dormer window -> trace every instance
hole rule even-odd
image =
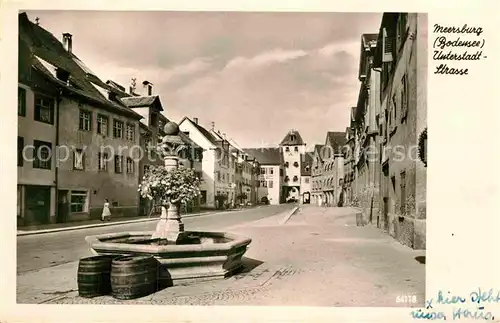
[[[63,69],[59,68],[57,68],[56,71],[56,77],[60,80],[65,83],[68,83],[69,79],[70,73]]]
[[[296,140],[296,136],[294,135],[290,135],[290,139],[291,141],[295,141]]]

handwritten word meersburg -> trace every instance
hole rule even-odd
[[[438,61],[477,61],[487,57],[483,55],[483,48],[485,44],[485,38],[479,38],[483,32],[482,27],[471,27],[466,24],[461,27],[442,26],[435,23],[433,32],[440,35],[435,38],[433,44],[434,51],[433,60]],[[446,64],[439,64],[433,74],[469,75],[469,68],[462,68],[450,67]],[[455,38],[451,38],[445,34],[462,35]],[[474,39],[463,39],[467,36],[474,36]]]

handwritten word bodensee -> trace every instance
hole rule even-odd
[[[411,311],[411,316],[415,319],[438,320],[482,320],[493,321],[495,318],[492,312],[487,310],[487,307],[495,303],[500,303],[500,291],[496,291],[492,288],[485,290],[479,288],[466,295],[455,295],[449,292],[438,291],[436,297],[428,299],[425,303],[425,308]],[[444,308],[448,308],[450,312],[442,310]]]
[[[434,74],[465,75],[469,74],[469,67],[459,67],[448,65],[445,61],[453,62],[454,61],[477,61],[488,57],[483,54],[483,49],[486,43],[485,39],[480,37],[483,32],[483,28],[478,26],[469,26],[465,23],[462,27],[448,26],[443,26],[435,23],[433,31],[436,36],[433,42],[433,60],[443,62],[437,65]]]

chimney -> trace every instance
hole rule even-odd
[[[196,125],[198,125],[198,118],[196,117],[194,117],[193,120]]]
[[[72,35],[69,33],[63,33],[63,45],[66,51],[70,53],[72,52]]]
[[[215,126],[215,122],[211,122],[211,129],[214,130]]]
[[[143,85],[145,89],[146,87],[146,94],[147,96],[151,96],[152,94],[153,84],[150,82],[146,80],[147,81],[143,81]]]
[[[221,134],[223,135],[224,140],[226,140],[226,133]]]

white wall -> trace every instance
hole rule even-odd
[[[263,198],[261,197],[267,196],[271,204],[276,205],[280,203],[280,178],[279,173],[280,165],[263,165],[260,169],[265,169],[265,174],[259,175],[259,181],[266,181],[267,187],[263,187],[262,182],[258,190],[258,202]],[[272,188],[268,186],[271,180],[272,182]],[[270,173],[272,169],[272,174]]]
[[[283,156],[284,163],[288,162],[289,166],[284,168],[284,175],[283,180],[286,176],[290,177],[288,182],[283,182],[284,186],[301,186],[301,170],[302,156],[305,152],[305,145],[301,146],[286,146],[281,147]],[[297,176],[298,180],[297,183],[293,181],[294,176]],[[298,167],[295,167],[294,164],[296,162],[298,163]],[[295,147],[298,147],[298,152],[295,151]],[[286,148],[289,148],[289,152],[286,151]]]

